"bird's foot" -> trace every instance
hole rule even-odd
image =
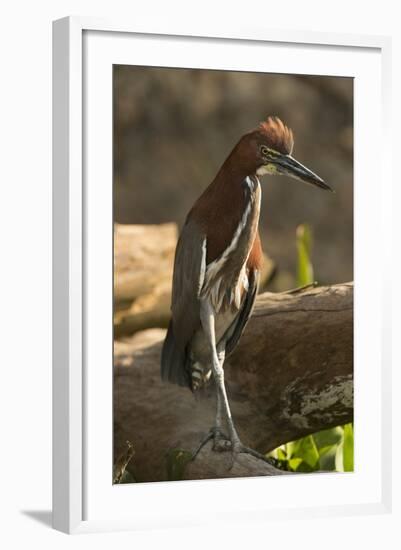
[[[204,446],[213,438],[213,450],[217,452],[222,452],[227,451],[232,449],[232,444],[229,438],[223,433],[221,429],[217,427],[213,427],[206,436],[201,442],[196,450],[192,456],[192,460],[194,460]]]
[[[230,440],[222,431],[218,429],[219,430],[215,430],[214,435],[213,450],[217,452],[224,452],[232,449],[232,444]]]

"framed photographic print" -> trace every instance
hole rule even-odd
[[[152,29],[85,18],[67,18],[54,22],[53,64],[54,126],[54,328],[54,457],[54,527],[69,532],[189,525],[217,521],[266,521],[274,517],[304,517],[315,514],[384,513],[389,507],[391,474],[387,460],[390,369],[383,291],[386,263],[383,251],[389,183],[382,154],[387,145],[389,38],[250,30],[215,33],[199,29]]]

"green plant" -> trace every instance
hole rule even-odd
[[[289,443],[284,444],[270,452],[267,455],[277,460],[277,467],[287,471],[306,472],[311,472],[319,470],[330,471],[353,471],[353,428],[351,423],[346,425],[324,430]]]
[[[277,460],[277,466],[287,471],[308,472],[319,470],[330,471],[353,471],[354,466],[353,461],[354,445],[353,426],[352,423],[321,431],[282,445],[272,451],[267,455]],[[297,227],[296,234],[297,256],[297,285],[301,287],[314,282],[314,272],[311,260],[312,242],[312,232],[308,225],[304,224]]]
[[[309,225],[305,224],[302,224],[297,227],[296,232],[297,260],[297,283],[299,287],[314,283],[314,273],[313,266],[311,262],[312,234]]]
[[[185,469],[188,464],[192,458],[192,453],[188,451],[183,449],[176,448],[170,450],[167,454],[167,477],[169,481],[175,481],[182,480],[184,475]]]

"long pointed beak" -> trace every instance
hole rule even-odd
[[[334,191],[323,179],[296,160],[292,156],[288,155],[284,155],[276,161],[280,168],[282,173],[299,180],[318,187],[322,189],[334,192]]]

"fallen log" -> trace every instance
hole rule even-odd
[[[175,248],[178,234],[176,223],[156,225],[125,225],[115,224],[114,231],[114,331],[116,337],[152,327],[167,327],[170,312],[171,284]]]
[[[353,283],[349,283],[294,292],[277,294],[267,293],[258,296],[255,309],[238,347],[226,361],[226,383],[234,419],[244,444],[264,453],[284,443],[314,432],[352,421],[353,417]],[[115,343],[114,396],[115,457],[123,453],[127,439],[133,443],[135,455],[128,468],[138,481],[158,481],[167,479],[166,457],[170,449],[179,448],[193,451],[213,424],[215,409],[214,388],[210,388],[202,398],[196,399],[189,390],[161,382],[159,371],[161,345],[166,331],[153,328]],[[228,453],[214,453],[208,445],[184,472],[187,479],[264,475],[272,475],[282,472],[253,457],[242,457],[230,472]]]
[[[141,296],[150,292],[163,281],[171,278],[175,248],[177,240],[178,231],[175,222],[157,225],[129,225],[115,224],[114,229],[114,300],[115,308],[123,307],[125,303],[129,303]]]

